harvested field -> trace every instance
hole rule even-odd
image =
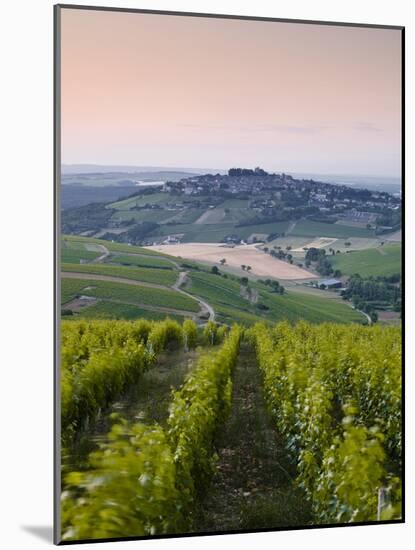
[[[228,266],[240,268],[242,274],[241,265],[251,266],[251,273],[261,277],[272,277],[284,280],[291,280],[312,279],[317,277],[312,273],[299,267],[274,258],[260,251],[253,245],[248,245],[236,246],[232,248],[216,244],[194,243],[186,243],[175,245],[161,245],[146,247],[152,250],[165,253],[174,256],[194,260],[204,261],[217,264],[224,258]]]
[[[303,252],[303,247],[310,248],[322,248],[328,246],[329,246],[338,240],[337,238],[321,237],[315,239],[299,248],[296,248],[291,251],[296,252]]]

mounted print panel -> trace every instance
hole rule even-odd
[[[55,543],[68,543],[248,532],[403,521],[402,342],[403,28],[397,27],[55,5],[56,347]]]

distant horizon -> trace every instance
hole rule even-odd
[[[226,172],[232,168],[244,168],[253,169],[258,166],[266,171],[270,173],[284,173],[288,175],[295,174],[299,176],[303,176],[344,177],[351,177],[368,178],[402,180],[402,175],[375,174],[328,172],[304,171],[281,169],[273,169],[257,165],[253,166],[243,165],[234,165],[227,167],[215,167],[213,168],[177,165],[179,166],[170,165],[166,166],[160,165],[143,165],[124,163],[123,164],[113,163],[78,162],[71,163],[61,162],[62,169],[66,168],[75,167],[103,168],[120,169],[120,171],[127,171],[128,168],[143,171],[163,171],[194,172],[209,173]]]
[[[61,74],[62,108],[62,158],[65,164],[87,163],[92,157],[97,164],[132,165],[158,166],[160,158],[166,166],[260,166],[270,171],[398,178],[401,174],[401,30],[391,29],[212,18],[62,8]]]

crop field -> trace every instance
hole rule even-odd
[[[402,268],[401,261],[401,244],[387,244],[377,248],[363,251],[356,251],[334,255],[330,260],[334,269],[339,269],[345,275],[352,275],[357,273],[364,277],[375,276],[389,276],[394,274],[401,273]]]
[[[297,236],[324,237],[328,237],[349,239],[354,237],[373,238],[375,234],[374,230],[343,225],[316,222],[308,220],[300,220],[290,232],[290,235]]]
[[[144,254],[146,255],[136,254],[111,253],[109,257],[105,261],[109,263],[140,267],[149,268],[166,269],[171,270],[175,269],[175,265],[169,260],[162,257],[159,258],[152,255]]]
[[[247,208],[226,208],[222,206],[213,209],[209,209],[204,212],[201,216],[195,223],[199,225],[200,224],[215,224],[222,223],[237,224],[244,221],[244,222],[254,217],[254,212]]]
[[[168,223],[175,224],[192,224],[202,215],[205,210],[204,208],[188,208],[190,209],[180,210],[178,212],[170,211],[171,218]]]
[[[77,243],[76,246],[83,245],[98,245],[103,246],[107,249],[112,252],[117,252],[134,253],[144,255],[152,255],[161,256],[161,253],[155,253],[147,248],[109,241],[90,237],[85,237],[65,235],[62,237],[63,245],[73,246],[73,243]]]
[[[173,270],[145,268],[124,266],[119,266],[107,264],[83,264],[79,265],[75,264],[64,263],[61,267],[62,272],[72,272],[90,274],[102,275],[120,278],[130,279],[136,281],[140,281],[159,285],[168,286],[173,285],[177,278],[176,274]]]
[[[91,251],[68,248],[63,248],[61,251],[61,262],[70,263],[78,263],[82,260],[90,261],[95,259],[100,256],[100,253]]]
[[[230,221],[226,221],[226,218],[218,222],[206,223],[211,213],[210,211],[206,211],[206,220],[201,223],[181,224],[165,224],[160,226],[150,237],[158,238],[169,235],[182,235],[181,240],[184,243],[200,242],[207,243],[220,243],[227,236],[234,234],[238,235],[242,239],[247,240],[251,235],[256,234],[268,235],[272,233],[280,233],[286,231],[289,225],[289,222],[279,222],[239,226],[239,222],[232,221],[232,213],[226,215]],[[244,219],[239,221],[246,221],[246,216]]]
[[[74,280],[63,277],[61,282],[62,292],[62,303],[65,303],[77,295],[80,294],[108,300],[117,300],[139,306],[144,305],[164,307],[182,311],[199,312],[199,306],[196,301],[188,297],[173,290],[143,287],[139,286],[91,279]]]
[[[117,210],[113,215],[111,220],[118,221],[128,221],[133,220],[136,222],[141,222],[150,221],[160,223],[174,216],[175,212],[173,211],[153,209],[143,209],[141,210]]]
[[[149,195],[144,195],[131,197],[126,199],[109,204],[108,207],[113,209],[120,210],[127,210],[133,207],[137,206],[142,207],[148,204],[158,204],[166,202],[170,199],[165,193],[160,192]]]
[[[199,331],[193,322],[105,321],[82,320],[62,323],[61,391],[62,411],[62,536],[64,541],[196,532],[233,531],[276,527],[376,521],[401,518],[401,336],[399,328],[348,326],[328,323],[319,325],[281,323],[269,326],[260,323],[247,330],[237,326],[225,330],[211,322]],[[344,360],[353,348],[354,362]],[[389,496],[385,501],[378,498],[382,490]]]
[[[225,259],[228,266],[240,269],[241,274],[243,274],[242,265],[249,265],[253,274],[262,277],[271,277],[284,280],[307,279],[315,278],[314,274],[306,270],[277,259],[256,249],[254,246],[246,245],[231,247],[227,247],[214,244],[208,244],[188,243],[190,244],[167,245],[153,246],[151,250],[167,253],[171,255],[189,259],[209,262],[219,264],[221,259]]]

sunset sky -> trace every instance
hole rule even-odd
[[[270,170],[299,172],[399,176],[401,165],[401,31],[314,25],[82,10],[62,9],[62,162],[194,167],[226,169],[233,166],[260,167]]]

